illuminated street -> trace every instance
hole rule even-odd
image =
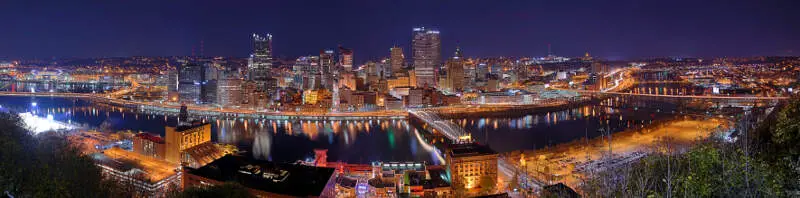
[[[690,118],[685,118],[634,131],[626,131],[613,134],[611,147],[609,148],[606,137],[591,139],[588,143],[583,140],[579,140],[569,143],[561,144],[538,150],[526,150],[524,154],[527,167],[527,173],[540,182],[545,183],[563,182],[568,185],[577,189],[582,181],[586,174],[596,171],[600,171],[609,166],[616,166],[628,163],[641,157],[650,152],[662,141],[668,141],[673,144],[680,145],[685,145],[697,140],[706,138],[713,134],[728,130],[731,123],[725,119],[715,118],[694,119]],[[520,166],[520,152],[511,152],[506,158],[516,166]],[[607,160],[610,148],[613,157]]]
[[[800,25],[800,0],[718,2],[677,0],[612,1],[359,1],[285,0],[263,1],[99,1],[13,0],[0,2],[0,44],[0,197],[137,197],[160,198],[207,197],[437,198],[630,197],[800,197],[800,134]]]

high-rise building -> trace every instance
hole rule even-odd
[[[242,85],[243,81],[238,78],[223,78],[218,81],[217,95],[217,99],[218,97],[217,103],[222,106],[238,106],[241,104],[242,90]]]
[[[249,65],[248,67],[249,71],[249,79],[256,82],[258,86],[259,90],[265,91],[270,89],[270,82],[272,79],[271,71],[272,65],[272,35],[267,33],[265,37],[257,34],[253,34],[253,54],[251,54]]]
[[[319,59],[319,63],[321,76],[321,84],[327,89],[332,89],[333,85],[333,77],[334,79],[333,69],[335,65],[334,56],[334,50],[325,50],[320,53]]]
[[[455,54],[447,63],[447,76],[446,80],[448,85],[447,90],[453,92],[459,92],[463,91],[464,85],[464,63],[460,48],[457,47]]]
[[[345,71],[352,71],[353,63],[353,53],[352,49],[345,48],[340,46],[339,49],[339,64],[343,67]]]
[[[394,72],[391,67],[391,59],[389,58],[385,58],[378,62],[379,74],[382,78],[387,78],[393,76],[394,76]]]
[[[416,85],[419,87],[423,87],[427,86],[432,87],[436,87],[436,68],[439,67],[441,58],[441,43],[439,33],[439,31],[427,29],[423,27],[424,28],[413,28],[413,35],[412,45],[413,57],[413,62],[416,78]]]
[[[205,75],[204,74],[205,71],[201,65],[194,63],[185,63],[178,67],[179,72],[178,77],[178,85],[179,101],[187,103],[202,103],[202,84],[204,80]]]
[[[404,58],[403,49],[398,46],[393,46],[395,47],[390,48],[390,59],[391,69],[392,73],[397,73],[401,71],[403,66],[404,60]]]

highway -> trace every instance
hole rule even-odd
[[[566,89],[562,89],[564,90],[573,91],[581,93],[606,94],[622,95],[641,96],[659,97],[676,98],[704,99],[720,99],[743,100],[786,100],[791,98],[787,96],[764,96],[766,97],[758,96],[726,96],[704,95],[670,95],[648,94],[635,93],[615,92],[607,92],[592,90],[582,90]]]
[[[393,118],[403,118],[407,116],[407,112],[399,110],[397,111],[380,111],[358,112],[311,112],[259,111],[248,109],[241,109],[227,108],[204,106],[188,105],[188,109],[200,115],[220,115],[242,117],[263,117],[267,116],[296,117],[351,117],[368,118],[372,117]],[[180,105],[175,104],[152,102],[132,101],[115,98],[105,94],[79,93],[36,92],[0,92],[0,96],[22,96],[53,97],[84,98],[120,105],[127,105],[136,106],[146,110],[169,112],[176,112],[180,110]],[[120,91],[113,94],[119,94],[124,91]]]

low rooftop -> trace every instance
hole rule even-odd
[[[159,136],[158,136],[148,133],[143,132],[141,133],[136,134],[136,138],[137,137],[157,143],[164,143],[164,140]]]
[[[490,155],[494,155],[498,153],[494,151],[488,146],[475,143],[465,143],[463,144],[454,144],[450,145],[450,150],[449,154],[453,157],[466,157],[471,156]]]
[[[109,167],[118,171],[125,172],[135,169],[141,170],[150,183],[155,183],[177,173],[176,170],[179,166],[179,165],[156,159],[133,152],[127,151],[117,147],[113,147],[102,152],[92,154],[91,156],[95,163]]]
[[[335,168],[324,168],[294,164],[278,163],[266,161],[256,160],[240,156],[227,155],[197,169],[185,167],[186,173],[224,182],[229,181],[233,181],[249,188],[266,192],[299,197],[314,196],[319,196],[334,173]]]
[[[210,123],[203,123],[199,121],[193,121],[190,123],[182,123],[177,126],[176,129],[177,132],[180,132],[195,128],[200,127],[206,125],[210,125]]]

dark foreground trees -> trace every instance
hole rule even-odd
[[[752,131],[748,122],[739,128],[740,133],[736,142],[728,142],[714,138],[703,141],[683,152],[673,152],[669,141],[662,142],[657,152],[632,163],[590,175],[581,189],[587,196],[594,197],[793,197],[800,196],[800,133],[800,100],[795,99],[782,107],[778,108]]]
[[[94,165],[91,159],[86,156],[82,156],[78,150],[70,146],[62,135],[53,133],[34,135],[29,132],[16,114],[6,113],[0,113],[0,160],[0,192],[18,197],[117,197],[126,196],[127,194],[118,190],[114,182],[103,179],[100,169]]]
[[[254,197],[246,188],[236,183],[229,183],[231,182],[220,185],[213,186],[207,187],[191,187],[187,188],[180,192],[176,192],[169,195],[168,197],[175,198],[215,198],[219,197],[240,198],[249,198]]]
[[[646,197],[650,196],[681,197],[784,197],[788,195],[787,190],[782,184],[783,177],[772,170],[770,165],[763,161],[753,158],[748,158],[739,150],[726,147],[726,143],[714,141],[708,141],[695,146],[684,153],[663,153],[655,154],[645,157],[638,162],[602,172],[589,179],[583,189],[586,194],[595,197]]]
[[[6,197],[7,194],[16,197],[133,197],[136,193],[133,188],[122,183],[104,178],[101,171],[88,156],[82,155],[78,149],[70,146],[63,134],[53,132],[34,135],[29,132],[24,124],[16,114],[0,112],[0,197]],[[252,197],[245,188],[237,184],[225,184],[206,188],[189,188],[181,192],[174,192],[168,195],[172,197]]]

